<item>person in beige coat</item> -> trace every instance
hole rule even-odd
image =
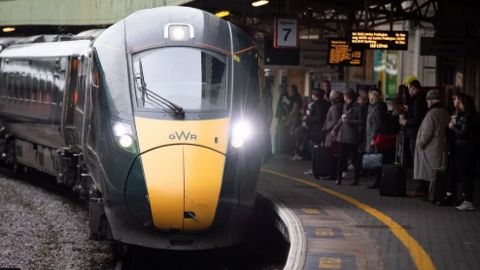
[[[440,96],[438,90],[430,90],[427,94],[426,98],[429,109],[419,128],[416,140],[414,160],[414,179],[418,181],[418,185],[415,193],[418,195],[423,194],[421,195],[427,196],[430,182],[432,169],[437,169],[441,167],[445,145],[446,133],[450,120],[450,116],[440,103]]]

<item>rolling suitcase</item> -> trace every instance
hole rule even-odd
[[[324,177],[328,176],[330,172],[331,162],[333,162],[333,156],[332,152],[330,148],[325,147],[325,140],[323,140],[323,142],[314,146],[314,154],[312,162],[312,169],[315,179],[319,179],[320,177]]]
[[[403,157],[404,149],[404,135],[397,135],[396,144],[396,148],[395,155],[394,164],[387,164],[383,165],[382,170],[382,176],[380,184],[379,193],[381,196],[402,197],[406,196],[406,187],[407,169],[404,163]]]
[[[438,169],[432,169],[429,190],[429,194],[428,196],[430,201],[435,204],[440,201],[445,197],[448,190],[448,178],[446,172],[445,159],[446,153],[444,153],[442,159],[442,167]]]

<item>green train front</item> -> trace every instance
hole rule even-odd
[[[182,7],[163,7],[137,12],[109,28],[95,40],[91,56],[93,60],[91,102],[91,136],[97,137],[94,150],[86,150],[86,160],[93,176],[100,181],[106,214],[113,238],[125,243],[161,249],[204,249],[229,246],[243,241],[256,195],[256,187],[261,160],[261,136],[257,135],[260,124],[260,98],[258,64],[258,53],[250,38],[240,29],[221,19],[199,10]]]

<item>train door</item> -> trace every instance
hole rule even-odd
[[[99,75],[95,61],[94,53],[92,52],[88,62],[89,64],[89,79],[86,87],[84,119],[84,130],[83,134],[84,148],[84,160],[94,181],[98,182],[100,172],[98,165],[100,162],[97,152],[97,146],[98,138],[97,133],[100,126],[97,124],[98,114],[98,93],[100,86],[100,82]]]
[[[74,122],[75,130],[75,142],[78,147],[84,145],[85,116],[86,98],[88,85],[87,83],[88,63],[83,55],[78,60],[78,76],[76,90],[74,95],[75,105],[75,118]]]
[[[61,62],[70,62],[69,75],[69,80],[65,89],[64,94],[67,97],[63,99],[65,103],[64,106],[66,115],[65,116],[65,127],[66,143],[70,146],[74,146],[77,140],[75,126],[75,100],[77,91],[78,71],[78,61],[74,55],[70,59],[62,58]]]

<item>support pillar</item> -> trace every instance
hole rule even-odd
[[[305,75],[304,90],[304,95],[305,97],[309,97],[311,94],[311,84],[310,73],[307,69],[307,71],[305,71]]]

